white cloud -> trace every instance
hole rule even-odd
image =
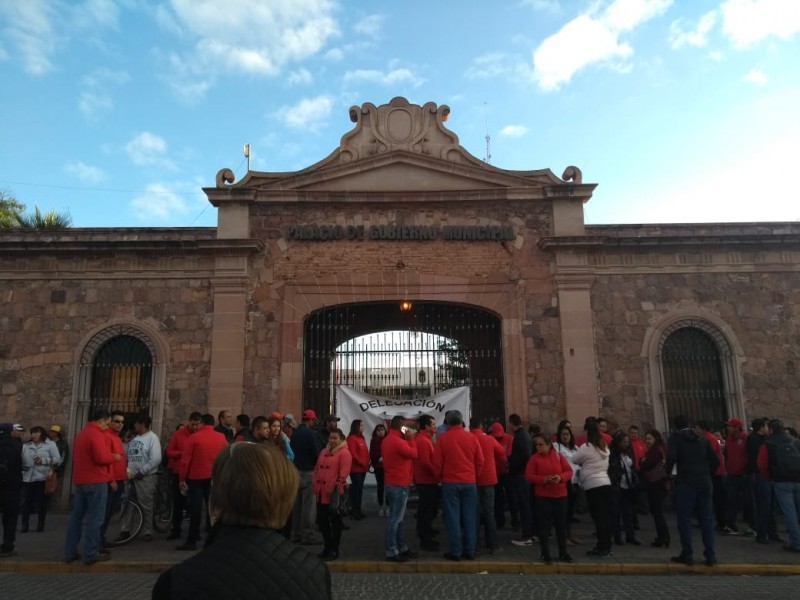
[[[26,72],[35,76],[41,76],[52,70],[51,55],[55,52],[57,37],[52,23],[54,14],[54,6],[45,0],[29,0],[25,2],[5,2],[0,5],[0,12],[4,13],[8,24],[4,29],[4,33],[11,47],[15,48],[21,56],[21,61]]]
[[[333,99],[329,96],[323,95],[315,98],[304,99],[294,106],[285,106],[280,108],[277,114],[280,121],[285,125],[291,128],[315,131],[319,129],[323,124],[323,122],[331,113],[333,105]]]
[[[164,163],[164,157],[166,156],[167,146],[166,141],[162,138],[154,134],[147,132],[142,132],[129,141],[125,146],[125,151],[131,160],[136,164],[142,166]]]
[[[146,186],[145,192],[130,201],[130,208],[136,217],[143,220],[168,222],[175,221],[177,217],[185,217],[191,210],[189,204],[181,194],[175,191],[170,185],[162,183],[154,183]]]
[[[346,72],[343,79],[347,83],[354,81],[363,81],[390,86],[394,86],[406,83],[410,83],[414,87],[420,87],[426,80],[416,75],[410,70],[406,68],[399,68],[384,72],[377,70],[358,70]]]
[[[796,0],[727,0],[720,5],[723,17],[723,32],[728,35],[736,46],[742,48],[750,46],[772,36],[787,40],[800,31],[800,3]]]
[[[385,17],[380,15],[370,15],[357,22],[354,26],[354,30],[358,33],[376,39],[380,38],[382,27]]]
[[[291,85],[310,85],[313,81],[313,76],[308,70],[304,68],[300,68],[290,73],[288,79],[288,83]]]
[[[527,134],[528,130],[526,126],[520,125],[510,125],[503,127],[500,131],[501,136],[518,138],[523,136]]]
[[[68,174],[73,176],[85,183],[95,184],[103,182],[106,178],[105,172],[101,169],[94,166],[88,165],[81,161],[71,161],[64,165],[64,171]]]
[[[534,79],[540,88],[548,91],[555,90],[569,81],[575,73],[592,64],[599,64],[616,68],[623,71],[629,68],[624,61],[633,54],[633,48],[627,43],[620,40],[621,34],[631,31],[646,21],[665,12],[673,0],[614,0],[601,12],[599,4],[593,3],[590,9],[564,25],[560,31],[544,40],[533,53]]]
[[[79,95],[78,108],[85,118],[95,120],[112,110],[114,106],[110,88],[114,86],[124,85],[131,79],[126,71],[114,71],[104,68],[96,70],[82,78],[81,82],[84,89]]]
[[[118,28],[119,7],[116,0],[84,0],[84,2],[71,7],[72,13],[72,21],[74,26],[84,29],[91,29],[96,27],[114,29]]]
[[[324,53],[324,58],[332,62],[339,62],[343,60],[345,56],[344,50],[340,48],[333,48]]]
[[[560,6],[558,0],[522,0],[521,4],[524,6],[529,6],[538,11],[553,13],[558,13],[560,10]]]
[[[718,15],[716,11],[710,11],[701,17],[693,29],[688,30],[684,30],[684,22],[680,19],[672,22],[670,26],[670,33],[669,40],[670,44],[673,49],[678,49],[686,45],[701,47],[706,45],[707,41],[708,35],[716,23]]]
[[[742,78],[743,80],[754,84],[760,86],[766,85],[768,83],[769,77],[763,72],[758,69],[752,69]]]
[[[465,72],[466,77],[474,79],[487,78],[510,75],[515,69],[512,58],[505,54],[498,52],[492,52],[477,57],[473,59],[472,63]]]
[[[223,9],[217,0],[170,0],[171,13],[161,13],[157,19],[169,32],[179,28],[182,38],[193,41],[193,47],[185,53],[171,53],[167,62],[171,71],[170,78],[176,92],[185,98],[194,99],[204,94],[214,83],[217,72],[236,72],[259,76],[276,76],[286,65],[303,60],[320,52],[328,41],[340,33],[333,15],[336,7],[332,0],[294,0],[286,2],[255,3],[249,0],[227,0]]]

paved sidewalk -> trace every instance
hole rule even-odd
[[[588,557],[586,553],[593,545],[591,520],[588,515],[579,515],[581,523],[574,526],[575,535],[584,543],[569,548],[575,563],[545,565],[538,560],[540,552],[538,544],[528,547],[515,547],[509,541],[519,534],[507,528],[498,532],[502,551],[493,555],[479,551],[478,559],[474,561],[451,562],[444,559],[441,554],[446,551],[446,536],[441,516],[435,526],[442,531],[440,535],[442,550],[436,553],[421,551],[419,559],[400,564],[387,562],[383,557],[383,527],[386,519],[377,516],[374,500],[364,508],[369,517],[362,521],[348,520],[351,530],[344,531],[339,560],[328,563],[332,572],[347,573],[397,572],[402,573],[527,573],[630,574],[708,573],[762,575],[775,574],[800,574],[800,555],[783,551],[781,543],[759,544],[751,537],[717,536],[718,566],[711,568],[702,565],[702,547],[699,530],[695,530],[695,558],[701,564],[691,567],[671,563],[669,559],[680,552],[673,514],[668,516],[673,541],[669,549],[651,548],[650,543],[655,538],[652,518],[648,515],[640,516],[642,546],[613,546],[613,557],[605,558]],[[63,562],[63,546],[68,514],[61,512],[48,515],[46,532],[17,534],[17,556],[0,559],[0,572],[81,572],[85,571],[135,573],[159,572],[193,554],[176,550],[177,541],[166,541],[166,534],[157,534],[152,542],[136,540],[122,547],[113,549],[112,560],[87,567],[79,562],[68,565]],[[407,514],[404,524],[406,539],[413,549],[417,549],[412,506]],[[321,551],[321,546],[310,546],[309,551]],[[551,541],[551,552],[556,555],[555,543]],[[779,530],[784,537],[782,523],[779,519]],[[375,493],[366,489],[365,497]]]

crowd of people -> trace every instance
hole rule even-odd
[[[552,436],[510,414],[507,424],[465,420],[459,411],[449,411],[441,424],[428,414],[411,420],[398,415],[365,435],[365,422],[353,419],[346,436],[336,415],[327,415],[320,423],[314,410],[306,409],[299,418],[278,413],[252,418],[223,411],[216,417],[195,412],[171,436],[164,451],[147,415],[136,415],[129,424],[124,413],[99,410],[75,438],[72,446],[73,502],[63,550],[66,563],[81,560],[88,565],[110,559],[113,544],[131,535],[123,525],[119,539],[106,540],[107,525],[125,487],[133,486],[145,519],[138,540],[153,541],[153,499],[158,468],[165,463],[171,478],[174,517],[167,540],[183,540],[176,549],[194,552],[205,537],[207,547],[215,538],[215,521],[238,527],[251,513],[291,546],[323,546],[313,557],[323,562],[339,559],[347,519],[366,519],[363,496],[367,473],[374,472],[378,517],[384,517],[384,559],[400,563],[418,557],[403,528],[408,499],[417,492],[415,535],[420,551],[439,552],[449,561],[474,560],[478,554],[501,552],[497,531],[509,525],[519,533],[510,541],[514,546],[538,546],[541,561],[572,562],[570,549],[580,544],[573,527],[580,506],[590,513],[596,541],[587,554],[599,557],[610,556],[615,545],[639,545],[639,517],[650,513],[656,530],[651,546],[668,549],[673,540],[664,511],[668,498],[675,507],[680,551],[671,561],[693,565],[693,521],[701,527],[704,565],[716,565],[715,535],[749,535],[758,543],[780,542],[788,552],[800,552],[800,441],[778,420],[754,419],[748,432],[740,418],[728,419],[723,434],[702,421],[692,424],[685,416],[675,416],[669,440],[654,428],[641,433],[637,425],[611,431],[607,419],[590,417],[577,432],[569,421],[561,421]],[[12,556],[19,513],[21,534],[29,531],[31,514],[37,515],[36,530],[44,529],[48,502],[45,485],[63,469],[68,451],[59,427],[31,427],[26,442],[22,426],[1,424],[0,453],[17,458],[0,463],[3,515],[3,541],[0,556]],[[215,510],[232,499],[214,498],[221,457],[231,465],[235,447],[268,447],[270,465],[280,462],[293,476],[265,475],[261,492],[239,500],[235,511]],[[281,513],[261,514],[255,498],[269,488],[282,499],[270,501]],[[785,543],[777,533],[775,507],[783,514],[789,539]],[[447,537],[447,547],[440,546],[435,521],[441,510]],[[162,594],[184,571],[177,570],[159,585]],[[190,520],[185,539],[182,530],[186,513]],[[291,484],[291,490],[278,490],[279,482]]]

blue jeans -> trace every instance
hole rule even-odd
[[[97,484],[80,484],[75,486],[75,492],[73,502],[73,508],[69,520],[65,543],[65,558],[69,560],[75,558],[77,554],[77,548],[83,532],[85,537],[84,546],[84,560],[91,560],[99,554],[101,539],[101,529],[105,515],[108,487],[107,482]]]
[[[409,487],[405,486],[385,485],[385,491],[386,499],[388,503],[388,516],[386,520],[385,531],[385,553],[386,557],[396,556],[409,550],[409,548],[403,539],[402,532],[402,524],[406,509],[409,492]]]
[[[800,550],[800,525],[798,525],[798,515],[800,515],[800,482],[774,482],[773,486],[777,501],[784,518],[789,537],[790,547]]]
[[[704,546],[704,555],[707,560],[716,560],[712,500],[712,485],[695,488],[696,487],[678,484],[676,488],[676,503],[677,523],[681,546],[681,556],[688,559],[693,559],[692,533],[692,514],[697,514],[700,523],[702,538]]]
[[[476,520],[478,499],[477,488],[476,484],[460,483],[442,483],[442,503],[448,536],[449,548],[450,553],[456,556],[467,555],[475,555],[477,542],[477,524]]]

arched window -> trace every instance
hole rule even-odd
[[[733,404],[728,388],[729,377],[726,373],[731,363],[731,354],[729,345],[721,333],[706,323],[698,320],[678,322],[664,331],[659,348],[659,360],[662,378],[662,396],[669,425],[676,415],[682,414],[694,421],[705,420],[713,427],[719,427],[728,417]]]
[[[119,335],[106,341],[98,351],[93,362],[90,398],[91,406],[90,413],[101,407],[111,410],[120,410],[127,414],[145,412],[149,413],[151,396],[153,357],[147,346],[139,338],[129,335]]]

